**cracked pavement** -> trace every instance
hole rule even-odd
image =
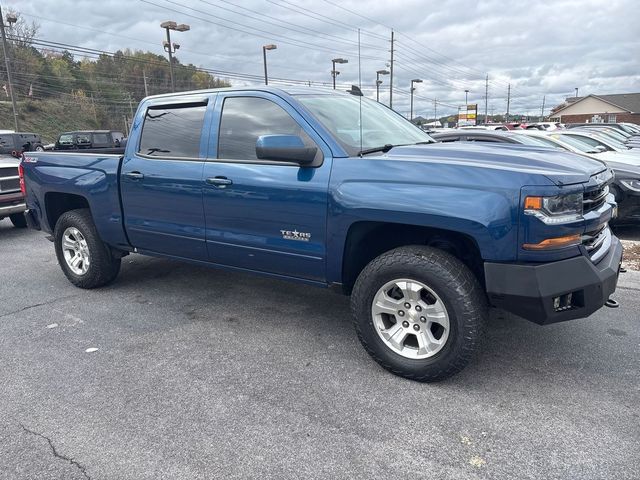
[[[623,273],[616,298],[622,305],[617,309],[604,309],[587,319],[542,327],[496,312],[491,318],[481,354],[464,372],[448,381],[428,386],[397,378],[378,367],[361,348],[349,322],[348,299],[311,287],[140,256],[125,257],[120,278],[108,288],[80,291],[69,284],[57,266],[52,244],[40,233],[14,229],[6,219],[0,223],[0,479],[159,479],[259,478],[600,479],[638,479],[640,451],[640,334],[638,328],[640,272]]]

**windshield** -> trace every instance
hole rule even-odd
[[[590,153],[594,152],[594,147],[585,142],[582,141],[578,138],[569,135],[553,134],[551,136],[559,141],[568,145],[578,150],[583,153]]]
[[[541,136],[536,136],[534,137],[530,136],[528,138],[536,141],[543,145],[567,150],[566,149],[566,148],[558,143],[548,138]]]
[[[430,136],[397,113],[377,102],[363,97],[340,95],[310,95],[304,94],[296,97],[336,138],[349,155],[354,156],[362,150],[380,147],[387,145],[402,145],[435,142]],[[360,100],[362,100],[362,141],[360,137]]]

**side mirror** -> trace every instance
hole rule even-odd
[[[310,165],[314,160],[318,150],[316,146],[310,147],[306,146],[301,138],[296,135],[261,135],[256,142],[256,155],[258,159],[278,161],[292,162],[304,165]]]
[[[595,148],[596,153],[601,153],[606,151],[607,150],[606,147],[605,147],[601,145],[597,145]]]

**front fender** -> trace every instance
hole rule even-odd
[[[378,222],[436,228],[461,233],[474,239],[484,260],[503,261],[516,260],[517,249],[519,191],[510,188],[490,187],[465,187],[437,185],[409,182],[393,183],[377,181],[348,181],[342,183],[333,191],[329,201],[330,226],[327,237],[328,257],[327,274],[329,282],[341,282],[344,248],[349,230],[354,223],[364,221]]]

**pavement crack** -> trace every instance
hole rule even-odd
[[[68,462],[74,466],[78,468],[85,478],[90,479],[91,478],[86,471],[86,467],[81,464],[72,458],[66,456],[59,453],[51,439],[45,435],[41,433],[31,430],[21,423],[18,423],[24,431],[28,433],[46,440],[48,443],[52,453],[54,457]]]
[[[6,313],[0,314],[0,318],[6,317],[11,315],[25,311],[34,308],[55,303],[59,301],[64,300],[71,298],[77,297],[79,294],[69,295],[70,296],[61,297],[44,302],[26,306],[16,310]]]

